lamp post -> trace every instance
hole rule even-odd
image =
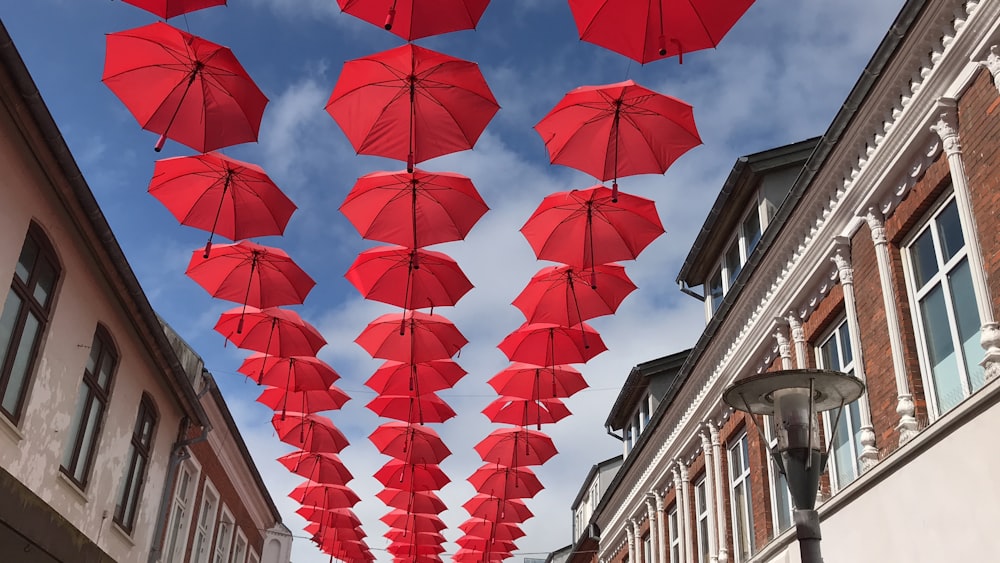
[[[815,508],[819,480],[828,459],[829,447],[821,448],[816,414],[838,408],[837,421],[832,427],[835,434],[844,406],[858,399],[866,388],[858,378],[839,372],[817,369],[794,369],[754,375],[734,383],[724,392],[723,400],[735,409],[749,413],[763,440],[767,442],[753,414],[772,415],[773,429],[777,442],[770,452],[780,472],[785,476],[795,509],[794,516],[802,563],[822,563],[819,518]]]

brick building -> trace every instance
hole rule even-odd
[[[819,496],[824,552],[829,561],[962,561],[994,552],[1000,486],[990,472],[1000,459],[991,444],[1000,424],[1000,335],[995,318],[1000,297],[1000,179],[1000,110],[1000,2],[957,0],[908,0],[823,137],[740,158],[677,278],[685,291],[704,297],[708,325],[678,370],[679,390],[654,409],[590,520],[600,538],[592,560],[604,562],[687,563],[799,561],[787,488],[767,455],[767,442],[741,412],[732,412],[721,400],[723,390],[734,381],[758,372],[819,366],[849,373],[866,382],[868,391],[837,420],[821,416],[821,433],[835,436]]]

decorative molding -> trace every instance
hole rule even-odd
[[[993,322],[985,324],[981,328],[981,337],[980,341],[981,345],[986,351],[984,358],[981,363],[984,368],[986,381],[989,381],[1000,376],[1000,323]]]
[[[980,64],[988,69],[992,76],[995,88],[996,88],[1000,94],[1000,53],[998,53],[999,45],[992,45],[986,59],[980,62]]]

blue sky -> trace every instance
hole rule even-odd
[[[548,164],[544,146],[531,127],[572,87],[631,79],[692,104],[704,144],[685,155],[663,176],[637,176],[620,180],[621,190],[654,199],[667,232],[626,268],[640,289],[629,297],[616,315],[593,321],[610,350],[581,368],[592,388],[566,401],[575,415],[547,429],[561,453],[536,471],[546,489],[528,503],[537,516],[525,523],[518,554],[540,557],[571,542],[570,504],[591,465],[620,452],[620,443],[604,434],[603,423],[632,365],[691,347],[704,324],[701,303],[679,292],[673,280],[736,157],[823,134],[902,4],[902,0],[801,2],[758,1],[718,48],[643,66],[579,40],[565,0],[497,0],[487,9],[478,29],[417,41],[421,45],[478,63],[502,108],[474,149],[426,162],[421,167],[470,175],[492,209],[464,241],[434,247],[454,257],[477,287],[454,308],[441,309],[471,341],[457,359],[471,373],[453,390],[440,393],[460,415],[437,428],[454,454],[441,465],[453,482],[440,492],[451,509],[443,514],[453,541],[467,515],[460,505],[475,492],[465,480],[481,462],[471,447],[493,428],[480,411],[496,395],[485,381],[508,363],[495,345],[524,320],[510,302],[541,266],[517,231],[546,193],[594,185],[584,173]],[[318,354],[342,374],[340,384],[353,398],[342,411],[327,413],[353,442],[341,455],[356,478],[350,484],[364,500],[356,507],[378,560],[389,560],[378,517],[388,510],[373,495],[382,487],[370,476],[386,461],[365,438],[382,421],[363,407],[375,394],[362,385],[378,364],[352,341],[367,323],[392,307],[364,301],[342,276],[359,251],[378,244],[361,239],[337,209],[356,178],[371,171],[401,169],[401,163],[357,155],[323,108],[344,61],[403,44],[397,37],[338,11],[335,0],[232,0],[229,5],[170,20],[172,24],[231,48],[270,100],[257,143],[226,149],[228,155],[262,165],[299,207],[283,237],[256,241],[285,248],[319,283],[298,313],[321,329],[330,344]],[[299,533],[304,524],[286,494],[300,481],[273,460],[290,450],[272,434],[269,409],[254,402],[259,389],[234,372],[245,353],[227,346],[211,326],[230,303],[213,300],[183,273],[192,251],[205,243],[203,232],[180,226],[146,191],[155,159],[192,153],[171,141],[161,155],[151,151],[157,136],[140,129],[121,103],[101,83],[105,34],[151,23],[154,16],[116,0],[35,0],[5,3],[0,14],[155,309],[200,353],[219,383],[288,527]],[[296,563],[327,561],[306,539],[299,539],[292,553]]]

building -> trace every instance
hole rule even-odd
[[[635,443],[589,521],[598,534],[596,560],[607,563],[798,562],[788,490],[768,456],[770,433],[722,403],[722,391],[733,382],[756,373],[799,367],[821,367],[849,373],[866,382],[867,392],[838,419],[821,416],[822,435],[834,438],[820,492],[823,550],[828,561],[962,561],[994,552],[1000,486],[991,473],[1000,456],[990,445],[1000,424],[1000,336],[995,319],[1000,293],[1000,154],[1000,2],[957,0],[908,0],[823,137],[739,159],[678,277],[683,290],[705,299],[707,327],[678,369],[676,395],[656,406]]]
[[[204,375],[200,359],[164,326],[153,311],[5,29],[0,25],[0,266],[0,279],[11,280],[0,309],[0,553],[18,563],[204,561],[236,563],[287,563],[290,539],[219,393]]]

